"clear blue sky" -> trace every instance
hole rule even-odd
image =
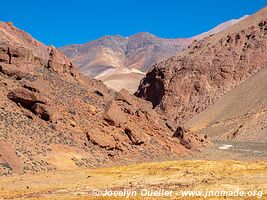
[[[267,5],[267,0],[168,0],[109,0],[67,0],[63,1],[51,0],[6,0],[1,2],[0,21],[12,21],[14,25],[30,33],[34,37],[48,45],[54,45],[58,47],[69,44],[84,43],[98,38],[104,35],[110,35],[119,34],[124,36],[128,36],[136,33],[146,31],[161,37],[167,38],[190,37],[208,30],[220,23],[234,18],[238,18],[246,14],[251,14]]]

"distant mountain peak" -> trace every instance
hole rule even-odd
[[[208,31],[201,34],[197,35],[191,38],[195,39],[200,40],[204,38],[209,36],[210,35],[218,33],[239,22],[247,18],[250,15],[244,15],[244,16],[237,19],[233,19],[222,23],[218,25],[212,29]]]
[[[133,68],[142,72],[146,72],[156,63],[175,55],[182,50],[187,49],[189,44],[195,39],[199,40],[219,32],[240,21],[247,17],[247,15],[238,19],[234,19],[221,24],[209,31],[191,38],[185,38],[169,39],[161,38],[148,32],[142,32],[131,35],[127,37],[124,37],[120,35],[116,35],[110,36],[111,35],[104,36],[96,40],[77,46],[70,45],[62,48],[61,49],[80,69],[85,74],[99,79],[114,89],[118,89],[117,85],[127,89],[132,92],[137,89],[136,87],[143,76],[142,73],[138,73],[138,76],[130,70]],[[126,71],[131,72],[127,76],[127,81],[132,80],[132,83],[127,83],[127,86],[117,82],[119,78],[121,80],[124,75],[119,74]]]
[[[150,37],[157,37],[151,33],[147,32],[141,32],[134,34],[129,37],[137,36]]]

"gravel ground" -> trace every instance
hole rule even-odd
[[[202,151],[196,155],[190,156],[186,159],[194,160],[196,159],[219,160],[233,160],[248,161],[267,160],[267,143],[254,142],[250,142],[228,141],[213,141],[213,145],[209,147],[202,149]]]

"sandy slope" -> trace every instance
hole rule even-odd
[[[103,81],[104,84],[110,88],[118,92],[122,89],[125,88],[132,94],[135,92],[142,78],[144,77],[145,73],[137,69],[131,68],[130,69],[126,68],[111,68],[96,76],[95,78]]]
[[[216,103],[204,111],[188,122],[187,125],[194,132],[206,134],[215,139],[228,139],[266,142],[267,140],[267,70],[267,66],[254,76],[242,83],[216,102]]]

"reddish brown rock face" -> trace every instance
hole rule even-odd
[[[1,137],[7,146],[13,147],[8,150],[0,148],[1,154],[7,163],[0,166],[0,174],[11,174],[15,172],[34,172],[59,169],[61,165],[68,168],[68,163],[73,167],[104,166],[141,161],[172,159],[195,152],[202,146],[208,145],[206,141],[200,141],[189,149],[176,138],[172,137],[174,129],[169,126],[165,118],[152,109],[152,104],[131,95],[124,89],[119,94],[109,89],[99,81],[87,78],[79,73],[67,58],[59,51],[52,47],[47,47],[34,39],[26,33],[9,24],[0,23],[0,116],[0,127]]]
[[[214,35],[201,41],[193,43],[188,50],[182,52],[176,56],[154,65],[154,68],[148,72],[146,76],[142,81],[135,95],[152,102],[157,111],[166,114],[168,118],[178,123],[183,123],[205,109],[216,101],[220,97],[264,67],[267,61],[267,12],[265,7],[264,9],[220,33]]]
[[[33,38],[27,33],[16,28],[10,23],[2,23],[1,21],[0,26],[0,59],[1,63],[11,64],[20,68],[20,72],[31,73],[36,66],[41,66],[46,67],[55,72],[60,76],[66,78],[70,80],[78,79],[76,76],[79,74],[67,57],[61,52],[52,46],[48,47]],[[11,70],[14,71],[14,66]]]
[[[153,68],[151,71],[146,74],[146,79],[143,79],[142,82],[143,85],[149,85],[149,89],[148,91],[146,87],[144,90],[140,90],[134,94],[138,97],[140,97],[149,101],[152,103],[154,109],[157,105],[158,106],[162,99],[165,94],[165,90],[163,81],[164,79],[164,73],[162,73],[162,71],[157,68]]]

